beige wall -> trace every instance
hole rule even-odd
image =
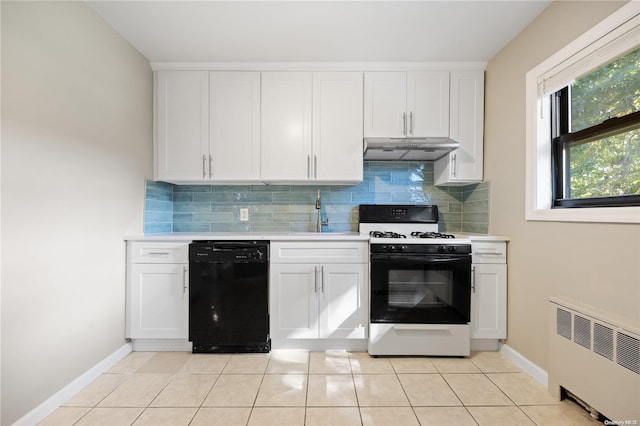
[[[1,167],[2,319],[2,425],[9,425],[119,348],[125,343],[124,331],[125,233],[141,233],[145,178],[151,176],[152,156],[152,73],[148,61],[112,30],[83,2],[2,2],[2,163]]]
[[[547,301],[550,296],[567,296],[593,306],[609,311],[640,328],[640,224],[627,224],[539,222],[525,222],[525,73],[619,8],[625,2],[555,1],[539,17],[488,63],[486,78],[485,178],[491,182],[490,213],[490,233],[511,236],[512,241],[509,245],[508,344],[542,368],[547,370]]]

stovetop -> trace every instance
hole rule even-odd
[[[375,238],[400,239],[412,238],[427,239],[453,239],[456,237],[454,235],[437,232],[427,231],[411,231],[408,238],[406,234],[390,231],[378,231],[374,230],[369,232],[369,236]]]
[[[361,235],[369,235],[371,244],[437,244],[458,245],[471,243],[467,238],[457,238],[452,234],[439,232],[438,217],[438,211],[437,206],[430,205],[418,206],[394,205],[361,205],[359,210],[360,216],[359,231]]]

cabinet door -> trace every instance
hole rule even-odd
[[[270,269],[270,334],[272,338],[318,338],[318,319],[317,276],[318,268],[313,265],[303,264],[271,264]]]
[[[312,138],[312,74],[308,72],[263,72],[262,78],[261,117],[262,155],[261,167],[262,171],[262,179],[266,181],[309,180],[312,176],[311,142]]]
[[[188,338],[188,307],[189,303],[188,290],[188,264],[132,264],[129,287],[130,306],[129,327],[129,338],[147,338],[151,339],[174,338]]]
[[[406,103],[407,93],[406,72],[365,72],[364,77],[364,137],[405,137],[407,128]]]
[[[475,287],[472,291],[471,308],[471,338],[503,339],[506,338],[507,300],[507,266],[504,264],[477,264],[473,266],[473,274]]]
[[[468,70],[466,71],[452,71],[450,77],[451,81],[450,98],[450,138],[460,143],[460,147],[446,156],[436,161],[434,169],[435,185],[459,185],[482,181],[483,175],[483,131],[484,109],[484,70]]]
[[[258,180],[260,176],[260,72],[210,72],[210,154],[211,158],[210,178],[214,180]]]
[[[354,182],[363,181],[363,132],[362,128],[363,110],[363,74],[359,72],[322,72],[313,74],[313,178],[322,181],[333,181]]]
[[[407,73],[407,111],[409,115],[408,122],[407,135],[415,137],[449,137],[449,110],[450,106],[449,99],[449,71],[416,71]]]
[[[321,278],[319,287],[320,307],[320,338],[367,338],[368,313],[367,290],[367,264],[327,264],[321,266]]]
[[[155,114],[156,121],[155,162],[155,179],[170,181],[191,181],[202,180],[206,177],[209,147],[209,76],[207,71],[159,71],[156,75],[156,85]]]

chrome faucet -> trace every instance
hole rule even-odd
[[[321,202],[320,189],[318,189],[317,192],[316,197],[315,208],[318,212],[317,213],[316,232],[321,233],[322,231],[322,227],[323,225],[328,226],[329,224],[328,216],[323,222],[321,219]]]

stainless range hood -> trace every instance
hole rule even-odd
[[[449,138],[364,138],[364,160],[375,161],[432,161],[440,158],[459,147],[459,143]]]

